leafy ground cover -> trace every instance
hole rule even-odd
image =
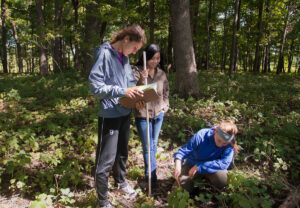
[[[174,89],[174,74],[169,75],[171,88],[170,103],[171,107],[164,121],[157,155],[160,186],[152,192],[152,198],[148,198],[144,183],[142,151],[133,120],[131,129],[130,154],[128,164],[128,182],[137,189],[139,196],[134,200],[127,199],[114,190],[110,178],[110,199],[116,206],[123,207],[198,207],[278,207],[285,199],[289,193],[294,191],[299,185],[300,153],[300,77],[287,75],[234,74],[231,78],[224,74],[215,72],[200,72],[199,77],[202,95],[200,99],[190,98],[186,100],[179,98]],[[20,75],[1,75],[0,80],[0,185],[0,207],[94,207],[96,199],[93,183],[92,171],[97,138],[97,109],[98,101],[90,94],[86,79],[76,73],[70,72],[46,77],[28,74]],[[241,150],[230,170],[228,187],[222,190],[216,190],[203,180],[196,183],[198,191],[191,196],[187,193],[173,187],[173,153],[197,131],[201,128],[214,125],[221,119],[233,119],[239,127],[238,142]]]

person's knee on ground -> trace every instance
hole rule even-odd
[[[225,187],[228,183],[227,181],[228,175],[228,171],[226,170],[221,170],[214,173],[208,174],[205,175],[205,176],[210,182],[213,186],[219,189],[221,189]]]

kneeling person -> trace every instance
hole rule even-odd
[[[215,127],[201,129],[183,146],[174,154],[175,162],[175,171],[174,176],[183,188],[190,192],[192,192],[194,185],[193,181],[195,177],[202,175],[208,179],[212,185],[218,188],[222,188],[227,185],[227,177],[228,173],[227,170],[233,160],[234,155],[237,154],[238,150],[237,143],[235,137],[238,131],[236,126],[231,120],[221,121],[221,123]]]

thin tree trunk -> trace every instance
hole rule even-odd
[[[289,11],[290,7],[288,7],[285,21],[284,30],[281,43],[281,47],[279,52],[278,61],[277,69],[276,73],[278,74],[282,72],[283,72],[284,68],[284,47],[286,39],[287,33],[287,26],[289,18]]]
[[[1,29],[2,27],[2,44],[1,59],[4,73],[8,73],[7,58],[7,36],[6,19],[6,9],[7,9],[5,4],[6,4],[5,0],[1,0],[1,18],[2,24]]]
[[[186,97],[193,96],[198,97],[200,92],[199,87],[196,65],[191,32],[190,21],[189,0],[170,0],[170,5],[172,25],[172,29],[174,52],[174,57],[176,69],[176,87],[178,92],[181,97]]]
[[[123,10],[126,11],[127,9],[127,5],[126,0],[124,0],[122,1],[123,5]],[[122,18],[123,22],[123,28],[127,26],[128,23],[126,19],[124,18]],[[97,2],[98,2],[98,1],[97,0]]]
[[[227,40],[226,42],[227,32],[226,24],[227,16],[227,9],[224,13],[223,29],[224,31],[223,41],[222,52],[222,58],[221,71],[225,71],[226,61],[226,56]]]
[[[155,18],[154,13],[155,15],[154,10],[154,0],[150,0],[149,4],[150,2],[150,43],[154,43],[154,20]]]
[[[19,73],[23,73],[23,61],[22,50],[20,42],[19,42],[17,30],[15,23],[14,23],[11,18],[10,21],[12,26],[15,42],[16,40],[17,52],[17,60],[19,71]]]
[[[260,70],[260,43],[262,36],[262,23],[263,7],[264,1],[262,0],[261,0],[257,2],[259,2],[259,9],[258,26],[258,30],[256,44],[255,57],[254,62],[254,66],[253,71],[255,72],[259,72]]]
[[[74,56],[74,65],[75,71],[79,71],[79,56],[78,58],[79,50],[79,46],[77,38],[76,37],[76,33],[77,35],[79,31],[78,30],[78,12],[79,0],[72,0],[72,2],[74,10],[74,21],[75,25],[74,29],[75,34],[74,43],[75,47]]]
[[[265,67],[267,67],[266,63],[267,57],[267,45],[265,45],[264,48],[263,52],[262,67],[262,72],[265,73],[267,72],[267,68]]]
[[[290,46],[290,50],[288,56],[288,73],[292,72],[291,71],[292,64],[293,60],[294,46],[294,39],[293,39]]]
[[[235,50],[236,51],[234,59],[234,67],[233,71],[236,72],[237,72],[238,68],[238,63],[240,50],[239,49],[239,40],[237,35],[236,39]],[[241,2],[242,4],[241,0],[240,0],[238,10],[238,14],[237,29],[237,34],[240,28],[240,14]]]
[[[169,31],[168,36],[168,50],[167,48],[168,53],[167,58],[168,58],[167,63],[171,64],[168,66],[167,67],[167,71],[169,72],[172,68],[175,71],[174,63],[173,54],[172,36],[171,22],[171,18],[169,21],[169,25],[168,30]]]
[[[48,66],[46,54],[46,49],[43,43],[44,37],[43,28],[44,30],[45,23],[44,25],[44,20],[42,10],[41,0],[35,0],[36,4],[36,9],[38,21],[38,31],[39,35],[38,39],[39,47],[39,60],[40,72],[43,76],[48,74]]]
[[[267,72],[271,72],[271,68],[270,63],[271,65],[271,58],[270,47],[271,47],[269,42],[267,49]]]
[[[62,38],[58,36],[62,28],[62,16],[63,6],[60,2],[60,0],[55,0],[55,13],[54,30],[56,30],[56,36],[54,41],[53,54],[53,71],[56,73],[62,71],[63,66],[62,57]]]
[[[237,37],[236,36],[238,24],[238,16],[239,10],[238,12],[240,1],[241,0],[235,0],[235,11],[233,27],[232,41],[230,57],[230,65],[229,70],[229,74],[230,76],[234,68],[234,60],[236,56],[236,41]]]
[[[209,9],[207,19],[207,35],[206,52],[206,69],[207,71],[210,67],[210,50],[211,34],[211,22],[212,14],[213,0],[209,0]]]

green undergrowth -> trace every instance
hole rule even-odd
[[[300,129],[300,77],[286,75],[234,74],[231,78],[222,73],[200,72],[199,79],[201,90],[201,95],[200,99],[190,98],[185,100],[178,97],[175,90],[174,74],[170,74],[169,79],[171,88],[170,99],[170,109],[164,120],[159,146],[166,151],[173,152],[188,140],[195,133],[200,129],[214,125],[222,119],[231,119],[237,124],[239,131],[237,138],[240,149],[240,153],[235,158],[236,169],[230,170],[228,187],[221,191],[199,187],[201,191],[197,196],[190,196],[179,191],[171,193],[170,199],[175,197],[180,204],[186,203],[190,206],[235,207],[275,207],[279,205],[293,187],[299,183],[300,159]],[[0,191],[5,194],[18,193],[35,200],[36,207],[57,203],[68,206],[77,206],[78,202],[73,192],[89,189],[84,175],[91,175],[94,160],[92,154],[96,148],[97,136],[97,100],[90,94],[86,79],[73,72],[69,72],[45,77],[30,74],[18,75],[0,75],[0,82],[0,184]],[[133,152],[141,152],[141,146],[132,123],[130,147]],[[143,173],[143,167],[128,167],[128,176],[134,180],[139,179]],[[91,197],[95,200],[93,193]]]

